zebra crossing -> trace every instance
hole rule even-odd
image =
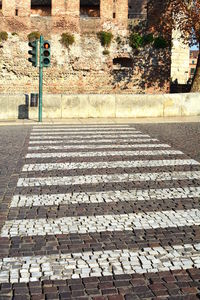
[[[8,218],[3,225],[0,235],[0,239],[8,239],[10,248],[17,237],[20,237],[18,255],[0,258],[0,283],[25,283],[49,280],[64,280],[116,275],[156,273],[167,271],[194,269],[200,268],[200,242],[198,233],[193,232],[193,241],[180,242],[177,236],[200,226],[200,210],[198,203],[200,196],[200,163],[186,156],[183,152],[168,145],[128,125],[107,125],[75,126],[74,125],[34,126],[31,133],[28,149],[20,177],[18,181],[15,194],[11,200]],[[156,233],[162,229],[165,234],[165,244],[157,237],[159,245],[151,246],[149,241],[152,234],[156,237]],[[32,248],[33,243],[37,243],[37,238],[43,239],[40,254]],[[135,240],[125,248],[119,238],[129,241],[130,235]],[[95,243],[88,244],[88,237],[99,236]],[[51,238],[61,242],[56,242],[56,246],[50,243]],[[23,242],[30,248],[24,252]],[[137,242],[138,238],[143,242],[142,246]],[[74,238],[68,244],[70,235]],[[141,235],[141,231],[145,233],[145,239]],[[75,242],[79,239],[81,246]],[[168,238],[171,244],[166,245]],[[144,182],[149,186],[143,186]],[[98,184],[98,190],[94,187]],[[75,190],[79,185],[79,191]]]

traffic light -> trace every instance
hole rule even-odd
[[[28,61],[32,63],[32,66],[37,67],[38,57],[38,40],[36,40],[32,42],[28,42],[30,43],[28,44],[30,48],[31,46],[32,50],[29,50],[28,53],[29,54],[32,56],[29,58],[28,57]]]
[[[51,63],[51,46],[50,42],[46,40],[45,42],[44,40],[41,46],[41,63],[43,67],[49,67]]]

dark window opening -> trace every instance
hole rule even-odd
[[[16,9],[15,12],[15,16],[18,16],[18,9]]]
[[[113,13],[113,18],[116,18],[116,13]]]
[[[194,75],[195,74],[195,70],[197,69],[193,68],[191,70],[191,75]]]
[[[31,0],[31,14],[34,15],[47,16],[51,15],[51,9],[52,5],[51,4],[51,0],[42,0],[44,1],[36,0]]]
[[[121,57],[123,58],[114,58],[113,61],[113,65],[114,65],[120,68],[132,68],[133,66],[133,60],[131,58],[125,57]]]
[[[80,16],[83,17],[100,17],[100,0],[80,0]]]
[[[0,16],[2,13],[2,1],[0,1]]]
[[[128,18],[131,19],[138,18],[136,19],[141,19],[146,18],[147,14],[147,0],[128,0]]]

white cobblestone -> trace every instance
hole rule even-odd
[[[182,151],[174,150],[137,150],[133,151],[129,150],[130,151],[107,151],[79,152],[81,151],[75,152],[63,152],[47,153],[49,152],[43,153],[28,153],[25,158],[46,158],[67,157],[87,157],[108,156],[142,156],[167,155],[182,155],[183,153]]]
[[[168,172],[146,173],[123,174],[101,175],[95,175],[73,176],[51,177],[39,177],[23,178],[19,178],[17,185],[18,187],[39,186],[53,186],[67,185],[96,184],[104,182],[104,183],[119,182],[123,182],[146,181],[156,181],[187,180],[200,179],[200,171],[184,171],[180,172]]]
[[[89,192],[58,194],[29,195],[16,195],[12,197],[11,207],[35,206],[62,205],[81,203],[99,203],[106,202],[104,203],[114,202],[127,201],[131,201],[135,202],[140,201],[160,200],[182,198],[180,199],[191,198],[200,198],[200,187],[184,187],[182,188],[167,188],[163,189],[135,190],[110,191],[106,192]]]
[[[73,217],[51,218],[47,219],[39,218],[41,219],[12,220],[6,221],[1,231],[1,237],[25,236],[46,235],[78,233],[113,231],[131,230],[174,227],[200,225],[200,210],[196,209],[192,209],[190,210],[182,210],[174,211],[172,210],[160,212],[135,213],[114,215],[86,216]],[[127,256],[129,255],[127,251]]]
[[[29,143],[30,145],[35,144],[40,144],[38,145],[45,144],[50,144],[48,145],[61,143],[64,144],[68,144],[79,145],[81,144],[88,145],[92,143],[99,143],[99,140],[95,139],[91,139],[88,141],[81,139],[77,140],[71,139],[67,139],[65,143],[61,140],[60,139],[56,140],[47,140],[39,139],[37,140],[29,141]],[[100,145],[104,145],[107,143],[120,143],[118,144],[125,143],[134,143],[153,142],[158,142],[158,139],[152,138],[130,138],[124,139],[118,138],[112,139],[101,139],[101,141]]]
[[[168,148],[172,147],[166,144],[148,144],[142,143],[144,144],[121,144],[123,145],[117,144],[97,144],[79,145],[61,145],[55,146],[57,145],[36,146],[32,146],[28,148],[29,151],[48,150],[59,150],[78,149],[93,149],[110,148],[114,149],[123,148],[129,149],[127,148]]]
[[[154,255],[150,257],[148,252],[145,248],[142,250],[130,250],[128,253],[123,250],[119,250],[91,252],[76,253],[56,255],[56,254],[43,256],[25,257],[14,257],[6,259],[0,259],[0,264],[2,268],[2,272],[3,276],[0,276],[0,283],[8,282],[12,283],[19,282],[23,282],[36,281],[46,279],[57,280],[89,277],[106,275],[107,274],[127,274],[153,272],[157,272],[171,269],[175,270],[184,269],[195,267],[198,268],[199,264],[196,262],[195,257],[200,255],[199,247],[200,244],[191,245],[191,252],[185,252],[184,244],[180,249],[178,257],[169,254],[173,252],[173,247],[168,246],[164,247],[152,248]],[[33,266],[39,271],[35,273],[31,273],[30,270]],[[92,269],[91,265],[92,261],[96,262],[96,267]],[[51,271],[47,272],[44,265],[50,266]],[[25,263],[27,267],[25,270],[26,276],[22,276]],[[136,258],[133,264],[130,259],[133,255]],[[160,254],[158,249],[162,248],[162,257]],[[16,263],[16,270],[12,269]],[[27,268],[29,271],[26,273]]]
[[[63,135],[61,134],[69,135],[73,135],[75,138],[77,134],[78,135],[91,135],[96,134],[94,135],[105,134],[121,134],[132,133],[134,134],[141,133],[141,131],[138,131],[134,129],[129,128],[123,129],[118,128],[114,129],[108,128],[110,129],[100,129],[92,130],[94,129],[88,130],[81,130],[61,129],[45,130],[41,130],[37,131],[33,130],[31,133],[31,136],[38,135],[36,136],[51,135]]]
[[[93,162],[83,162],[77,163],[73,162],[67,163],[49,163],[25,164],[22,170],[24,172],[28,172],[32,171],[36,172],[41,171],[62,170],[87,169],[91,169],[114,168],[135,168],[154,167],[173,166],[196,165],[200,165],[200,163],[194,160],[190,159],[180,159],[174,160],[170,159],[172,160],[140,160],[134,161],[136,160],[130,161],[115,161]]]
[[[101,139],[104,138],[109,138],[107,139],[116,138],[114,139],[119,138],[141,138],[141,137],[145,138],[149,138],[150,136],[146,134],[122,134],[114,133],[110,134],[109,132],[109,135],[103,134],[91,134],[87,136],[83,137],[83,135],[82,134],[74,136],[74,134],[71,135],[71,139],[73,136],[73,140],[79,140],[79,137],[82,141],[83,139],[87,140],[91,138]],[[66,135],[62,134],[64,135],[53,135],[43,136],[39,135],[35,136],[36,135],[30,135],[30,140],[35,140],[42,139],[46,140],[51,139],[69,139],[70,137],[70,135]]]

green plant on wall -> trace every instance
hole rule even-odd
[[[138,49],[143,46],[143,38],[140,34],[136,33],[131,33],[130,37],[129,38],[129,42],[130,46],[134,49]]]
[[[154,44],[153,44],[156,49],[163,49],[167,47],[168,45],[167,41],[161,36],[159,36],[154,39]]]
[[[152,33],[148,34],[145,34],[142,38],[143,41],[142,42],[143,46],[144,45],[152,44],[154,42],[154,38]]]
[[[110,53],[108,49],[104,49],[103,51],[103,55],[109,55]]]
[[[5,41],[8,39],[8,33],[4,31],[3,31],[1,32],[0,33],[0,42]]]
[[[108,48],[110,46],[113,36],[111,32],[108,32],[102,31],[98,33],[97,34],[97,35],[100,41],[102,46]]]
[[[163,49],[167,47],[168,45],[168,43],[162,36],[154,37],[152,33],[142,35],[138,33],[133,32],[129,37],[129,43],[130,45],[133,49],[137,49],[145,47],[147,45],[152,45],[157,49]]]
[[[35,31],[33,32],[30,33],[30,35],[29,33],[27,37],[29,41],[33,41],[39,39],[41,34],[39,33],[41,32]]]
[[[61,44],[68,48],[72,45],[75,41],[74,35],[72,35],[68,33],[63,33],[61,36],[61,41],[60,39]]]

